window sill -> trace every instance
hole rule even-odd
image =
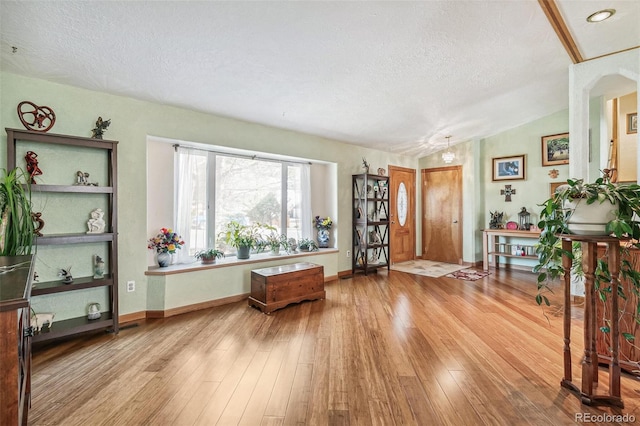
[[[270,262],[277,260],[295,259],[305,257],[336,253],[340,251],[335,248],[321,249],[315,252],[303,252],[295,254],[284,254],[275,256],[268,253],[254,254],[248,259],[239,260],[235,257],[225,258],[217,260],[215,264],[210,264],[204,265],[197,261],[193,263],[172,265],[168,267],[161,268],[157,266],[151,266],[145,271],[145,275],[150,276],[162,276],[178,274],[211,269],[223,268],[257,263]]]

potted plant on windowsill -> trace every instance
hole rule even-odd
[[[581,257],[580,244],[575,242],[571,254],[562,249],[561,243],[563,234],[592,235],[610,235],[629,242],[621,246],[622,253],[620,267],[621,277],[628,279],[636,292],[640,291],[640,273],[633,268],[628,256],[628,247],[640,248],[640,187],[636,184],[612,184],[606,172],[604,176],[593,183],[586,183],[582,180],[568,180],[567,185],[560,186],[555,194],[543,203],[538,226],[541,232],[536,249],[538,263],[532,270],[538,274],[538,292],[536,299],[538,304],[551,305],[544,293],[551,291],[548,283],[571,271],[565,271],[562,262],[562,256],[566,255],[572,259],[572,271],[580,273],[580,262],[575,262]],[[598,259],[595,274],[595,284],[601,300],[605,300],[607,295],[611,291],[609,283],[610,274],[606,260]],[[583,226],[585,221],[582,209],[594,208],[602,213],[601,228],[596,228],[590,218],[587,226]]]
[[[32,217],[31,186],[29,176],[21,169],[17,168],[8,172],[2,168],[0,174],[0,256],[6,256],[27,255],[32,253],[34,238],[34,221]]]
[[[215,264],[217,259],[224,257],[224,253],[222,251],[215,249],[207,249],[196,252],[194,256],[198,259],[200,259],[202,264]]]
[[[260,243],[260,248],[262,249],[269,248],[272,255],[279,255],[281,249],[288,251],[289,249],[289,242],[287,236],[283,234],[278,234],[276,228],[269,225],[264,225],[264,229],[271,231],[263,238]]]
[[[261,230],[263,225],[257,223],[250,225],[243,225],[236,221],[232,220],[226,224],[225,229],[218,234],[218,239],[237,249],[237,259],[249,259],[251,249],[258,248],[258,243],[261,238]]]
[[[314,239],[301,238],[298,243],[298,247],[300,251],[311,252],[319,251],[318,245]]]

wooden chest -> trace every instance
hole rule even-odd
[[[308,300],[325,299],[323,266],[310,263],[297,263],[293,264],[255,270],[251,271],[251,294],[248,300],[248,304],[259,309],[265,313],[269,313],[277,309],[282,308],[290,304]]]

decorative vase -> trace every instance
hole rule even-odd
[[[328,248],[329,246],[330,234],[328,229],[323,228],[319,228],[318,231],[317,235],[318,247],[321,248]]]
[[[249,259],[250,257],[250,246],[239,246],[237,249],[237,258],[240,259]]]
[[[567,222],[567,226],[570,231],[577,235],[606,235],[606,224],[615,218],[615,211],[618,207],[617,204],[611,204],[608,200],[601,203],[597,201],[588,205],[585,199],[579,199],[572,201],[567,201],[564,207],[572,212]]]
[[[161,253],[157,253],[157,260],[156,258],[159,267],[166,267],[170,265],[172,258],[170,253],[166,252],[159,252]]]

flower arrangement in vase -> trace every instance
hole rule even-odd
[[[157,262],[160,267],[165,267],[169,265],[171,260],[171,254],[175,254],[177,250],[182,248],[185,243],[180,235],[175,232],[170,228],[161,228],[160,232],[154,237],[148,240],[148,249],[153,250],[157,253]]]
[[[318,231],[318,247],[325,248],[329,247],[330,234],[329,231],[333,223],[330,217],[322,218],[316,216],[314,220],[315,226]]]

